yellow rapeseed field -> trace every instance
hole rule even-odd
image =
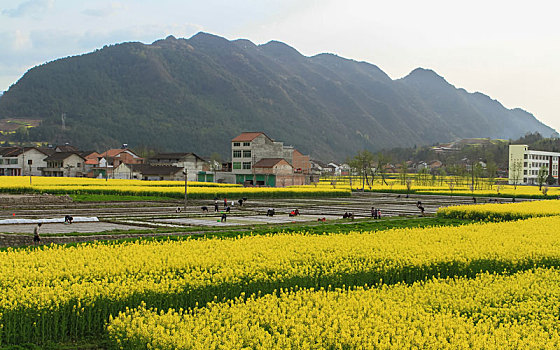
[[[267,236],[248,236],[236,239],[212,239],[106,244],[84,244],[72,247],[53,246],[30,250],[9,250],[0,252],[0,345],[30,341],[60,340],[101,333],[105,320],[128,307],[135,307],[143,300],[150,308],[191,307],[218,298],[233,298],[243,293],[269,293],[278,288],[300,287],[355,286],[366,284],[412,282],[435,276],[472,276],[481,271],[497,272],[522,270],[537,266],[557,266],[560,259],[560,231],[551,229],[560,225],[560,216],[501,223],[482,223],[459,227],[441,227],[418,229],[399,229],[380,232],[357,232],[344,234],[308,235],[304,233]]]
[[[351,289],[282,291],[278,293],[223,303],[213,302],[205,308],[160,312],[142,307],[122,313],[110,322],[107,328],[112,344],[121,349],[136,349],[140,348],[170,350],[179,349],[451,349],[557,349],[560,345],[560,271],[553,269],[535,269],[509,276],[482,274],[473,279],[434,279],[409,286],[404,284],[371,289],[361,287]]]
[[[444,217],[491,221],[512,220],[521,219],[531,217],[560,215],[560,200],[546,200],[542,201],[537,201],[516,203],[498,204],[490,204],[468,205],[452,206],[438,209],[437,215]]]
[[[489,184],[487,179],[481,179],[480,184],[471,190],[470,182],[464,179],[456,180],[450,176],[443,177],[443,180],[431,181],[420,181],[415,174],[410,174],[410,189],[397,178],[386,179],[387,183],[383,183],[378,175],[375,181],[369,185],[365,185],[365,191],[387,192],[429,194],[454,195],[496,196],[538,198],[555,198],[560,196],[560,187],[547,187],[543,186],[540,190],[538,186],[518,186],[499,184]],[[350,179],[347,177],[334,177],[320,180],[321,186],[333,188],[333,183],[336,188],[350,187]],[[353,190],[361,190],[362,186],[361,178],[353,177],[351,186]],[[547,191],[546,196],[543,192],[544,188]],[[394,178],[399,174],[392,174]]]
[[[0,192],[29,193],[35,192],[57,194],[93,194],[116,195],[159,196],[178,198],[184,198],[184,182],[178,181],[152,181],[111,179],[107,181],[102,179],[55,177],[33,177],[30,186],[29,177],[15,176],[17,177],[0,177]],[[323,186],[298,186],[282,188],[256,187],[243,187],[238,185],[198,182],[188,182],[188,196],[192,199],[211,199],[215,197],[249,197],[253,198],[262,197],[306,197],[329,196],[334,197],[351,195],[349,188],[331,188]]]

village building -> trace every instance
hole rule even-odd
[[[91,151],[82,153],[82,156],[86,159],[85,164],[85,172],[87,177],[102,178],[120,178],[114,174],[115,169],[121,164],[143,164],[144,159],[128,148],[124,147],[119,149],[109,149],[103,152],[99,152]]]
[[[154,166],[174,166],[186,170],[187,174],[187,180],[191,181],[214,182],[213,174],[210,170],[210,164],[201,157],[193,153],[187,152],[189,153],[161,153],[149,158],[148,163]]]
[[[106,160],[108,165],[114,168],[123,163],[126,164],[140,164],[144,163],[144,159],[136,154],[131,150],[127,148],[123,148],[119,149],[110,149],[99,154]]]
[[[291,146],[284,146],[283,142],[278,142],[273,140],[262,132],[245,132],[232,139],[232,173],[235,174],[235,182],[239,184],[263,186],[288,186],[292,183],[308,184],[310,180],[311,164],[309,156],[304,155]],[[287,169],[286,165],[281,162],[269,167],[272,160],[268,160],[263,163],[258,163],[265,159],[283,159],[291,168],[290,180],[288,181],[285,173]],[[257,180],[257,175],[260,175]],[[284,181],[277,181],[280,179]]]
[[[137,179],[151,181],[159,181],[163,180],[168,181],[175,181],[184,180],[184,170],[183,168],[170,165],[162,165],[138,164],[131,164],[121,163],[114,169],[113,174],[117,179]]]
[[[0,176],[19,176],[23,175],[32,176],[39,176],[43,173],[41,171],[47,164],[44,159],[46,158],[48,154],[35,147],[0,147]]]
[[[550,173],[555,184],[559,184],[558,170],[560,155],[560,153],[534,150],[529,150],[528,145],[509,145],[509,165],[508,180],[509,184],[522,184],[531,185],[538,184],[539,171],[541,168],[546,170],[547,178]]]
[[[44,159],[46,166],[41,171],[41,176],[68,177],[82,177],[85,173],[85,161],[87,160],[78,153],[72,152],[55,152]]]
[[[257,184],[266,186],[277,187],[281,187],[299,185],[305,185],[305,177],[297,173],[291,164],[282,158],[263,158],[254,164],[254,171]]]

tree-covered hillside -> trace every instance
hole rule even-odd
[[[369,63],[352,61],[328,53],[307,58],[288,45],[274,41],[258,46],[247,40],[230,41],[210,34],[200,33],[188,39],[167,38],[150,44],[126,43],[107,47],[88,54],[60,59],[31,69],[0,98],[0,118],[19,118],[42,119],[41,126],[30,129],[29,138],[34,141],[69,142],[85,149],[101,149],[126,143],[134,147],[148,147],[163,151],[189,151],[206,155],[216,152],[228,157],[231,139],[243,131],[262,131],[319,159],[341,160],[361,149],[377,149],[426,144],[467,137],[516,138],[531,130],[549,136],[553,130],[539,122],[532,114],[519,110],[508,110],[499,103],[480,93],[472,94],[451,85],[431,70],[418,69],[403,79],[393,80],[377,67]],[[60,118],[63,113],[65,117],[64,129]]]

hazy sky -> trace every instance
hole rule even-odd
[[[560,117],[557,111],[560,98],[560,30],[556,1],[474,0],[460,2],[445,0],[378,1],[354,0],[339,1],[275,0],[203,0],[114,1],[94,0],[0,0],[0,90],[6,90],[33,66],[59,58],[89,52],[105,45],[128,41],[152,42],[170,35],[187,38],[201,30],[231,39],[245,38],[259,44],[274,40],[285,42],[307,56],[327,52],[377,65],[394,79],[405,76],[416,67],[430,68],[446,78],[448,82],[471,92],[480,91],[501,102],[508,108],[520,107],[534,114],[537,119],[560,131]]]

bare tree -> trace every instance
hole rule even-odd
[[[542,189],[542,187],[546,182],[546,180],[548,176],[548,168],[545,166],[541,166],[538,171],[537,178],[537,183],[539,186],[539,191],[543,190]]]
[[[522,178],[523,165],[521,161],[517,160],[518,161],[514,161],[510,169],[510,179],[512,180],[514,187],[515,191],[517,187],[520,183]]]
[[[356,172],[360,179],[362,184],[362,192],[365,188],[366,181],[369,185],[368,175],[371,171],[373,164],[374,157],[372,153],[364,149],[351,159],[348,163],[352,170]]]

